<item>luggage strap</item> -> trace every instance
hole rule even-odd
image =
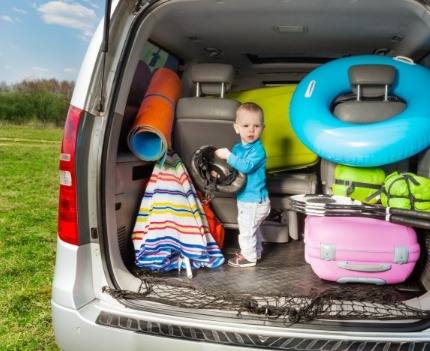
[[[396,198],[405,198],[409,200],[411,205],[411,208],[414,208],[414,204],[417,202],[425,202],[430,200],[427,200],[417,199],[412,192],[410,187],[410,183],[412,183],[416,186],[419,186],[420,184],[417,179],[416,179],[410,175],[409,174],[401,173],[399,178],[394,180],[386,190],[385,193],[387,197],[387,202],[389,207],[390,201],[391,199]],[[408,189],[408,196],[403,196],[395,195],[391,194],[391,189],[395,183],[404,180]]]
[[[355,181],[345,180],[335,179],[335,184],[339,185],[343,185],[348,186],[347,191],[347,195],[349,195],[353,192],[355,187],[361,187],[374,189],[378,190],[382,187],[380,185],[368,183],[359,182]]]
[[[353,192],[355,187],[361,187],[373,189],[377,190],[376,192],[366,197],[364,201],[369,202],[374,198],[378,197],[381,193],[382,192],[381,185],[374,184],[354,181],[346,180],[335,179],[335,184],[348,186],[347,190],[346,191],[347,196],[348,196]]]

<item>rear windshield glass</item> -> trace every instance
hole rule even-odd
[[[179,59],[151,43],[147,42],[144,47],[138,64],[135,71],[133,80],[128,97],[127,104],[129,106],[139,107],[144,97],[150,81],[155,70],[161,68],[165,67],[177,72],[179,64]]]
[[[144,47],[141,59],[143,61],[147,64],[151,72],[153,72],[158,68],[166,67],[171,69],[176,72],[178,68],[179,62],[178,58],[172,55],[153,44],[149,42],[147,42]]]

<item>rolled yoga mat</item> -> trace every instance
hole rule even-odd
[[[131,151],[139,158],[146,161],[164,160],[167,151],[170,146],[172,129],[175,112],[175,106],[181,94],[182,90],[181,80],[175,72],[167,68],[159,68],[154,73],[144,98],[138,111],[137,116],[128,135],[128,145]]]

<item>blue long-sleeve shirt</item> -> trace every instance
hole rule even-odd
[[[260,140],[243,145],[242,143],[238,143],[233,147],[232,152],[227,161],[232,167],[247,175],[247,180],[245,186],[237,192],[237,200],[245,202],[260,202],[268,196],[268,191],[266,187],[266,176],[265,174],[267,157],[263,146]]]

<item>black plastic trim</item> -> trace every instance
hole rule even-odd
[[[404,323],[385,323],[382,321],[376,322],[373,320],[365,321],[343,320],[325,320],[317,319],[305,322],[300,322],[293,324],[287,323],[281,318],[267,318],[263,316],[251,315],[242,315],[239,320],[236,314],[233,316],[225,311],[219,311],[200,309],[198,312],[198,318],[202,320],[227,321],[231,322],[232,318],[236,323],[245,323],[249,325],[268,326],[282,328],[288,328],[292,326],[296,329],[304,330],[327,331],[331,331],[335,332],[341,330],[345,332],[357,333],[358,332],[364,333],[368,332],[387,333],[406,333],[423,332],[430,328],[430,320],[419,320],[415,322],[405,320]],[[155,307],[147,305],[143,306],[126,299],[117,299],[123,305],[132,309],[142,311],[164,315],[173,315],[184,318],[196,318],[196,311],[191,309],[178,309],[173,311],[171,305],[164,305]]]
[[[96,324],[106,327],[121,329],[133,332],[146,334],[154,336],[186,340],[194,342],[201,342],[224,345],[246,347],[260,349],[306,351],[327,350],[340,351],[430,351],[430,342],[398,342],[350,340],[346,341],[330,339],[323,339],[268,336],[260,334],[252,334],[213,330],[204,328],[186,327],[178,325],[162,323],[127,317],[102,311],[97,318]]]
[[[84,111],[79,124],[76,143],[75,174],[76,174],[77,194],[78,222],[79,245],[84,245],[94,241],[91,237],[91,232],[88,215],[89,211],[89,205],[87,197],[88,191],[88,164],[91,135],[94,125],[94,116],[88,112]]]

